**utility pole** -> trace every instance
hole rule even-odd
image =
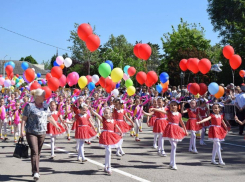
[[[3,60],[3,73],[5,78],[5,70],[4,66],[5,62],[5,57],[9,55],[6,55]]]

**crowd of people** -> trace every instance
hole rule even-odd
[[[123,139],[128,132],[131,137],[134,137],[136,142],[140,142],[140,133],[143,129],[142,124],[145,118],[148,127],[152,127],[153,135],[153,146],[160,157],[167,157],[164,148],[164,140],[169,140],[171,145],[170,164],[170,169],[177,170],[176,159],[177,144],[182,141],[185,136],[190,135],[190,139],[189,152],[197,155],[196,136],[199,132],[201,134],[200,141],[201,146],[205,147],[204,139],[206,130],[208,130],[208,139],[213,141],[213,147],[211,163],[215,165],[225,165],[221,155],[221,144],[230,129],[230,121],[226,119],[224,111],[224,105],[228,104],[232,104],[237,108],[234,111],[234,120],[241,125],[239,134],[243,135],[243,126],[245,122],[245,86],[237,87],[230,83],[225,89],[225,94],[222,98],[218,99],[207,93],[202,96],[198,95],[194,96],[189,93],[186,86],[178,87],[172,86],[164,93],[159,93],[153,88],[142,87],[137,88],[134,96],[128,96],[124,88],[119,89],[119,95],[115,96],[107,93],[103,89],[99,87],[90,92],[87,89],[74,93],[72,89],[62,89],[52,94],[50,98],[45,99],[45,90],[39,89],[30,91],[26,89],[21,91],[17,90],[11,93],[6,89],[0,99],[0,138],[3,140],[10,140],[10,136],[6,129],[9,127],[11,132],[14,136],[13,140],[16,144],[19,137],[26,137],[31,150],[32,175],[36,181],[39,179],[39,162],[40,154],[46,135],[50,135],[51,151],[51,159],[55,158],[55,138],[61,135],[65,134],[68,141],[73,139],[71,131],[74,131],[76,140],[77,160],[83,162],[87,161],[84,151],[84,147],[85,143],[90,144],[92,140],[98,138],[100,146],[105,148],[105,166],[104,170],[108,175],[112,175],[111,164],[112,149],[115,148],[117,157],[121,157],[126,154],[123,150]],[[184,121],[183,117],[189,118],[187,122]],[[219,162],[216,162],[216,154],[218,157]]]

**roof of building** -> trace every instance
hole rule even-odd
[[[16,74],[22,75],[24,71],[21,67],[21,65],[23,61],[19,61],[7,60],[0,60],[0,74],[3,75],[4,73],[4,65],[6,62],[10,62],[11,61],[15,63],[15,67],[13,71],[15,75]],[[47,71],[38,67],[39,66],[35,66],[35,65],[28,62],[27,62],[29,66],[29,68],[34,68],[36,73],[41,73],[42,77],[43,76],[47,74]]]

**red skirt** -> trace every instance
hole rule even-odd
[[[186,129],[189,131],[197,131],[201,130],[202,126],[201,128],[201,125],[198,125],[196,124],[198,120],[196,119],[188,119],[188,120],[186,124]]]
[[[153,127],[156,119],[156,116],[152,116],[149,120],[149,127]]]
[[[117,148],[122,145],[123,140],[121,136],[114,132],[106,131],[102,131],[102,132],[99,139],[99,145],[104,147],[106,146],[110,146],[112,148]]]
[[[183,141],[181,140],[185,137],[185,133],[183,129],[183,127],[182,129],[179,125],[173,124],[168,124],[165,129],[164,134],[163,132],[163,137],[167,139],[171,139],[175,141]]]
[[[208,139],[211,140],[224,141],[224,139],[227,133],[225,129],[224,128],[220,126],[221,127],[215,126],[210,126],[208,135]]]
[[[206,122],[201,124],[201,126],[205,127],[209,127],[210,125],[210,121],[208,121]],[[202,120],[206,118],[208,117],[202,117]]]
[[[75,131],[77,126],[76,125],[76,121],[75,121],[72,126],[71,130],[74,131]]]
[[[52,136],[56,136],[64,134],[66,131],[64,127],[58,122],[57,121],[57,125],[60,127],[61,131],[59,132],[56,128],[55,126],[50,123],[47,124],[47,130],[46,134],[48,134]]]
[[[159,133],[163,134],[168,123],[166,119],[156,119],[153,127],[153,133]]]
[[[131,131],[132,126],[130,126],[127,122],[123,121],[117,121],[117,124],[120,129],[121,129],[122,133],[127,133],[130,129]],[[119,133],[119,131],[116,127],[115,129],[115,132],[118,133]]]
[[[97,136],[97,134],[90,126],[86,125],[84,126],[77,126],[75,133],[75,139],[91,140]]]

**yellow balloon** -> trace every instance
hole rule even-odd
[[[12,85],[10,88],[13,92],[14,88]]]
[[[111,77],[112,81],[116,83],[120,81],[123,77],[123,72],[121,68],[114,68],[111,72]]]
[[[86,88],[86,86],[88,82],[87,78],[85,76],[81,76],[78,80],[78,84],[81,89],[83,89],[85,86]]]
[[[133,86],[129,86],[127,89],[127,94],[130,96],[134,95],[136,91],[135,87]]]

